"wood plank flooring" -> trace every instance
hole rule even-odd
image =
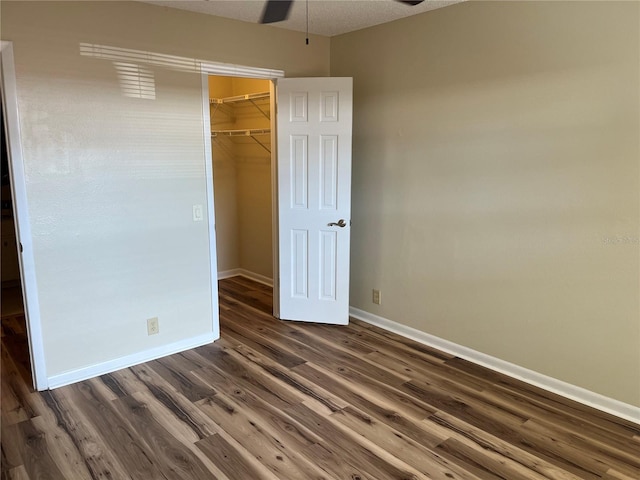
[[[529,479],[640,479],[640,426],[589,408],[358,321],[342,327],[283,322],[271,318],[271,289],[241,277],[220,281],[221,339],[212,344],[56,390],[37,393],[31,389],[23,318],[18,313],[2,318],[2,440],[2,479],[225,480],[284,479],[288,480]]]

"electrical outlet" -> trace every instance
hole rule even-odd
[[[381,303],[381,294],[380,290],[374,289],[373,288],[372,299],[373,303],[376,304],[380,305]]]
[[[154,335],[159,333],[159,321],[157,317],[154,317],[147,320],[147,325],[148,335]]]

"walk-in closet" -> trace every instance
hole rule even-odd
[[[213,165],[218,271],[221,278],[241,274],[265,283],[272,283],[273,274],[272,213],[271,150],[271,105],[269,80],[216,76],[209,76],[210,113],[212,136],[211,140]]]

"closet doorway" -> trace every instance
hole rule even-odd
[[[273,287],[274,257],[273,185],[272,146],[272,105],[273,85],[272,80],[211,75],[208,79],[209,87],[209,108],[212,136],[211,141],[212,151],[218,278],[222,279],[237,276],[246,277],[264,284]]]
[[[275,76],[265,79],[258,73],[254,78],[244,77],[211,76],[204,78],[211,131],[211,171],[213,194],[209,198],[212,220],[215,224],[217,246],[211,272],[217,272],[219,279],[242,276],[265,283],[271,297],[274,317],[287,320],[344,325],[349,323],[349,271],[352,111],[352,79],[327,77],[309,78],[282,78]],[[280,113],[275,108],[275,82],[270,78],[277,78]]]

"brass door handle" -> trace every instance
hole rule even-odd
[[[337,226],[342,228],[346,226],[347,225],[345,220],[344,219],[340,219],[337,223],[335,222],[328,223],[328,226]]]

